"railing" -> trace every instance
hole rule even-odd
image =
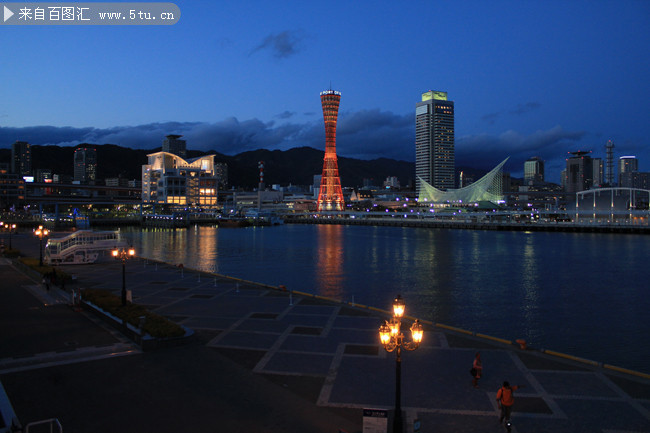
[[[35,426],[45,425],[48,424],[49,426],[49,433],[54,433],[54,427],[58,428],[57,432],[62,433],[63,429],[58,419],[54,418],[46,419],[47,420],[38,421],[30,423],[25,427],[24,432],[29,433],[31,428]],[[42,431],[42,429],[38,429],[38,431]]]

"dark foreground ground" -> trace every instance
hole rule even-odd
[[[362,432],[363,408],[392,409],[394,402],[395,354],[386,352],[377,342],[377,330],[385,316],[383,312],[280,291],[267,287],[135,259],[127,263],[127,284],[134,294],[134,300],[194,330],[196,334],[181,346],[146,352],[86,312],[76,312],[67,305],[69,294],[53,288],[48,294],[39,282],[26,277],[7,260],[0,262],[0,382],[6,394],[0,389],[0,409],[6,421],[11,410],[22,424],[57,417],[66,432]],[[501,432],[504,428],[499,423],[495,395],[503,380],[526,386],[516,393],[513,432],[557,432],[650,433],[650,381],[641,375],[626,374],[430,325],[420,349],[402,354],[402,401],[407,431],[413,431],[413,421],[419,420],[422,432]],[[121,285],[121,264],[108,261],[64,269],[78,277],[74,288],[104,288],[118,292]],[[476,350],[482,353],[485,375],[474,390],[469,372]],[[25,251],[33,247],[32,239],[23,239]],[[7,431],[7,420],[0,431]]]

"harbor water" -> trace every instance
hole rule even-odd
[[[576,356],[649,373],[650,348],[645,343],[650,325],[650,306],[648,282],[644,270],[650,256],[650,239],[643,235],[619,234],[520,232],[361,226],[289,224],[271,227],[224,228],[195,226],[185,229],[123,229],[123,234],[134,246],[140,256],[273,285],[283,285],[290,289],[388,309],[395,295],[401,294],[407,305],[407,314],[435,322],[512,340],[523,338],[534,348],[555,350]]]

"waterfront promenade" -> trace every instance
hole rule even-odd
[[[377,310],[281,291],[274,288],[133,258],[127,263],[126,286],[133,291],[134,300],[196,332],[186,345],[146,352],[86,313],[74,311],[67,306],[67,294],[55,289],[48,294],[37,281],[31,280],[6,261],[1,263],[0,295],[2,336],[0,343],[0,380],[9,402],[21,424],[57,417],[67,432],[160,432],[199,431],[312,432],[362,431],[362,408],[392,409],[394,401],[395,371],[394,353],[386,353],[378,342],[377,329],[387,314]],[[421,420],[421,432],[502,432],[494,395],[504,380],[526,386],[516,393],[513,432],[650,432],[650,381],[645,378],[550,355],[428,324],[421,348],[402,356],[402,402],[408,431],[412,431],[413,420]],[[63,268],[78,277],[74,288],[104,288],[119,293],[121,286],[121,262],[109,261],[98,264]],[[474,390],[469,372],[476,350],[482,353],[484,376]],[[18,239],[18,248],[32,255],[39,253],[33,239]],[[389,308],[392,298],[382,307]]]

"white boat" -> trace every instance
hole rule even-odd
[[[98,259],[100,252],[111,250],[117,248],[123,248],[127,247],[126,241],[122,240],[119,231],[101,231],[80,230],[60,238],[50,238],[47,243],[45,249],[45,262],[51,264],[82,264],[93,263]]]

